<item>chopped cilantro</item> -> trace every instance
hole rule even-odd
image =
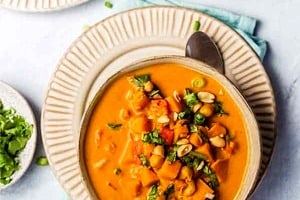
[[[141,154],[139,157],[139,158],[142,162],[142,165],[148,167],[149,166],[149,162],[144,154]]]
[[[215,104],[215,111],[216,113],[221,115],[226,114],[224,115],[229,115],[229,113],[224,110],[222,104],[223,106],[223,103],[219,101],[215,101],[214,106]]]
[[[27,122],[24,117],[17,114],[14,108],[5,109],[3,104],[0,99],[0,183],[5,185],[11,182],[13,173],[20,168],[18,155],[25,147],[32,134],[32,125]]]
[[[206,119],[205,118],[201,113],[196,113],[194,116],[193,122],[195,123],[193,124],[199,125],[203,125],[204,124]]]
[[[164,194],[166,198],[167,200],[171,194],[175,192],[175,189],[174,184],[169,184],[165,192],[164,193]]]
[[[150,75],[148,74],[141,74],[143,75],[138,75],[134,76],[133,80],[132,81],[135,86],[140,87],[144,87],[144,86],[150,79]]]
[[[107,125],[110,129],[115,130],[119,129],[119,128],[123,125],[119,123],[113,124],[115,123],[108,123]]]
[[[147,200],[156,200],[158,196],[158,184],[154,184],[151,188],[149,194],[148,192]]]
[[[171,163],[175,162],[176,160],[177,153],[178,147],[176,146],[175,145],[167,155],[166,159]]]
[[[203,173],[208,176],[210,180],[208,184],[209,184],[210,187],[214,188],[218,186],[219,184],[216,174],[213,172],[212,171],[208,165],[205,165],[202,170]]]
[[[194,133],[198,133],[198,129],[196,125],[192,124],[191,126],[190,124],[190,132]]]
[[[160,137],[158,130],[154,130],[153,132],[150,132],[143,135],[142,140],[144,142],[152,144],[160,145],[164,145],[164,141],[162,137]]]
[[[204,142],[208,142],[209,140],[207,136],[201,131],[198,131],[198,134]]]
[[[185,108],[184,111],[178,113],[178,119],[189,119],[191,115],[191,110],[189,108]]]
[[[196,104],[200,102],[199,101],[197,95],[194,93],[189,93],[185,95],[184,98],[185,102],[187,105],[188,106],[191,108]]]

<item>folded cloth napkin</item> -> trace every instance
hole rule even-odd
[[[190,3],[183,0],[127,0],[125,7],[128,8],[153,5],[166,5],[181,6],[194,9],[200,11],[216,18],[223,22],[232,28],[240,34],[244,38],[257,54],[262,61],[267,49],[267,45],[265,40],[258,38],[254,36],[254,30],[256,26],[256,19],[246,16],[237,14],[217,8],[210,7],[194,3]]]

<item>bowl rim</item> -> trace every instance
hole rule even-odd
[[[98,103],[107,87],[118,77],[130,72],[156,64],[166,63],[179,64],[186,68],[206,75],[218,82],[227,92],[237,105],[243,118],[245,128],[247,131],[246,138],[248,147],[247,160],[242,180],[237,193],[234,198],[236,200],[240,200],[247,199],[250,195],[255,186],[259,172],[260,165],[262,161],[261,157],[262,155],[261,138],[257,121],[251,108],[236,86],[224,75],[220,73],[214,68],[198,60],[183,56],[173,55],[167,55],[163,56],[156,56],[140,59],[130,64],[125,66],[120,70],[116,71],[113,75],[107,77],[105,82],[101,85],[86,109],[83,114],[80,125],[78,147],[78,157],[83,180],[85,187],[93,197],[97,198],[89,177],[88,174],[85,163],[84,152],[85,134],[92,114],[95,107]]]

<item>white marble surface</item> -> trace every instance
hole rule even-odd
[[[252,16],[260,20],[256,35],[269,41],[269,49],[264,64],[269,75],[275,91],[278,108],[278,139],[271,165],[264,179],[252,198],[254,200],[281,200],[288,199],[295,200],[300,199],[300,122],[299,124],[300,112],[300,66],[300,19],[299,15],[300,5],[300,0],[266,0],[262,1],[228,0],[202,0],[201,3],[227,9]],[[92,24],[115,12],[115,9],[111,10],[103,7],[103,1],[95,0],[80,6],[60,12],[41,14],[20,13],[0,8],[0,80],[5,81],[20,91],[27,99],[34,109],[38,120],[40,116],[41,106],[48,81],[60,58],[68,47],[81,33],[83,25]],[[4,191],[0,192],[0,200],[54,200],[65,199],[64,194],[49,167],[38,167],[33,163],[23,178],[16,184]],[[44,154],[41,139],[39,135],[37,149],[35,157]],[[115,0],[113,4],[120,5],[122,0]]]

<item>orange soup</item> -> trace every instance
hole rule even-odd
[[[196,200],[215,199],[230,200],[234,198],[240,187],[243,177],[247,160],[247,147],[246,132],[240,110],[225,89],[214,79],[198,72],[188,69],[181,65],[164,63],[150,66],[127,73],[115,79],[105,90],[91,115],[84,142],[84,162],[92,186],[98,198],[112,200],[141,199],[156,200],[175,199]]]

